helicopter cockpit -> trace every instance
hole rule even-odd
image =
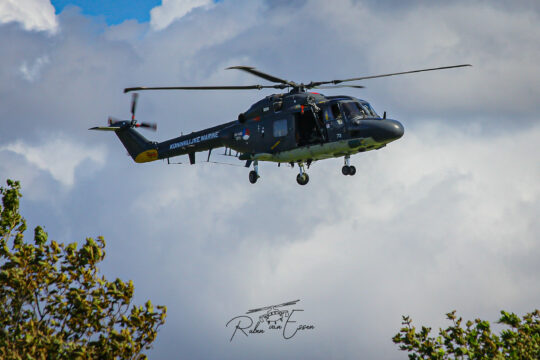
[[[367,118],[374,119],[380,119],[380,117],[374,110],[369,103],[366,102],[349,101],[345,102],[341,102],[341,107],[346,118],[346,119],[355,124],[359,124],[360,120],[367,119]]]

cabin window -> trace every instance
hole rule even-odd
[[[341,119],[341,113],[339,107],[337,103],[333,104],[332,104],[331,108],[334,119]]]
[[[287,123],[287,119],[281,119],[283,120],[278,120],[274,121],[273,128],[273,133],[274,137],[281,137],[286,136],[288,132]]]
[[[338,125],[342,125],[343,124],[343,120],[341,112],[337,103],[335,103],[331,105],[331,110],[333,117],[336,121]]]

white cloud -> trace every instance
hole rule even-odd
[[[49,0],[2,0],[0,3],[0,23],[17,22],[21,23],[26,30],[47,31],[54,34],[58,29],[58,23],[55,14],[54,8]]]
[[[75,171],[77,167],[86,160],[90,160],[100,166],[104,164],[105,160],[106,152],[103,147],[89,147],[78,144],[65,138],[59,137],[46,142],[41,145],[30,145],[20,140],[0,148],[0,151],[10,151],[23,156],[28,162],[34,165],[38,168],[47,172],[56,180],[66,186],[70,187],[74,185],[75,175]],[[10,174],[10,176],[16,176],[16,174]]]
[[[30,82],[33,82],[39,78],[41,70],[42,70],[43,66],[49,63],[49,59],[47,55],[37,57],[31,65],[28,65],[27,61],[23,61],[23,62],[19,68],[19,70],[24,79]]]
[[[295,171],[262,164],[262,179],[254,186],[249,185],[243,171],[205,167],[152,168],[153,185],[134,193],[129,216],[151,219],[152,223],[140,237],[153,240],[152,251],[158,254],[163,283],[173,283],[177,289],[197,288],[200,293],[196,302],[190,303],[193,313],[205,313],[207,322],[198,328],[216,344],[216,351],[247,358],[251,357],[245,348],[236,352],[219,343],[228,334],[215,329],[226,312],[232,317],[245,302],[254,307],[300,298],[308,319],[316,323],[318,331],[305,337],[318,344],[315,350],[305,350],[313,358],[331,358],[330,353],[341,353],[345,359],[359,353],[366,358],[398,358],[398,351],[388,356],[369,356],[387,349],[392,353],[391,337],[399,328],[401,315],[410,314],[418,323],[444,327],[444,314],[454,308],[467,318],[480,317],[492,320],[502,308],[520,312],[529,310],[540,293],[534,275],[539,267],[529,268],[540,251],[534,226],[540,201],[540,167],[537,162],[539,126],[517,131],[492,134],[450,124],[425,124],[407,129],[406,136],[384,149],[353,156],[352,161],[358,169],[356,177],[340,176],[341,160],[319,161],[309,170],[312,180],[305,188],[294,183]],[[280,355],[278,349],[265,351],[265,359]],[[300,347],[296,342],[288,348],[293,359]],[[338,341],[328,342],[327,337],[335,333],[343,334]],[[195,285],[190,280],[195,272],[199,283]],[[184,299],[184,293],[179,289],[177,299]],[[181,322],[171,314],[171,324]],[[223,299],[217,306],[215,298]]]
[[[173,22],[183,17],[194,9],[205,6],[208,6],[212,4],[212,0],[163,0],[161,5],[156,7],[151,10],[151,15],[150,24],[154,30],[161,30],[169,26]]]

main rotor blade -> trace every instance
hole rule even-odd
[[[288,86],[283,84],[284,85],[273,85],[267,86],[259,85],[237,86],[195,86],[173,87],[139,87],[125,88],[123,93],[127,93],[132,91],[153,90],[248,90],[253,89],[260,90],[266,88],[284,89]]]
[[[299,87],[297,86],[299,85],[294,82],[279,78],[269,74],[267,74],[255,69],[254,67],[242,66],[232,66],[225,69],[236,69],[240,70],[245,71],[254,75],[260,77],[269,81],[284,84],[286,84],[292,87]]]
[[[424,69],[416,70],[401,72],[385,74],[368,76],[353,78],[337,80],[323,81],[316,82],[312,82],[306,85],[306,88],[312,88],[324,84],[338,84],[344,82],[355,81],[375,78],[386,77],[405,74],[415,73],[429,71],[448,69],[454,68],[473,66],[469,64],[462,64],[460,65],[447,66],[441,67]]]
[[[315,86],[311,88],[320,89],[327,89],[346,88],[365,88],[365,86],[359,85],[337,85],[333,86]]]

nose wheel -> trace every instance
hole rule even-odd
[[[354,166],[350,165],[350,157],[351,156],[347,155],[345,157],[345,164],[342,168],[342,174],[346,176],[348,175],[352,176],[356,174],[356,169]]]
[[[356,168],[353,166],[343,166],[342,169],[342,174],[345,175],[350,175],[352,176],[356,174]]]

